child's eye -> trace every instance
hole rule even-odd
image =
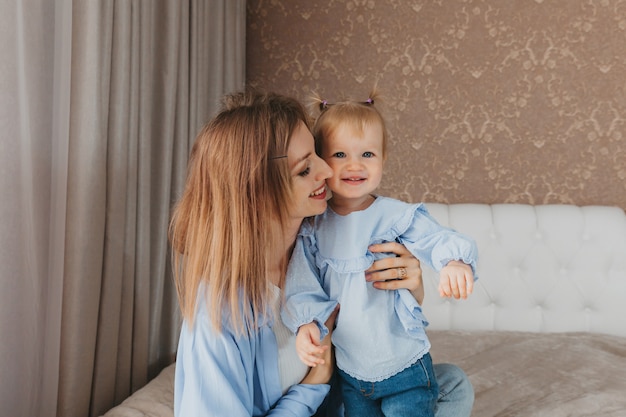
[[[366,151],[368,152],[364,152],[362,156],[365,158],[370,158],[374,157],[374,153],[372,152]]]
[[[345,158],[345,156],[346,156],[344,152],[337,152],[333,154],[333,157],[340,158]]]

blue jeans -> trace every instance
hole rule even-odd
[[[439,387],[439,394],[435,409],[435,417],[470,417],[474,401],[474,389],[469,379],[463,370],[459,367],[455,365],[446,363],[440,363],[433,366]]]
[[[474,401],[474,392],[473,387],[469,379],[462,369],[455,365],[444,363],[433,364],[434,371],[439,387],[439,393],[435,409],[435,417],[470,417]],[[343,399],[339,387],[338,376],[338,372],[334,372],[330,382],[331,386],[331,391],[315,415],[315,417],[344,417]]]
[[[408,368],[389,378],[379,382],[362,381],[352,377],[339,369],[346,417],[433,417],[439,390],[430,355],[427,353],[415,363]]]

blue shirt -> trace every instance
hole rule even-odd
[[[476,269],[477,247],[472,239],[453,230],[439,225],[422,204],[410,204],[397,200],[379,196],[367,209],[340,216],[329,207],[324,214],[304,223],[300,231],[288,269],[285,287],[286,305],[282,312],[282,320],[294,333],[301,325],[315,321],[324,337],[328,330],[323,324],[338,302],[341,306],[332,338],[338,367],[355,378],[366,381],[381,381],[407,368],[429,351],[430,345],[425,332],[427,322],[418,303],[408,290],[380,291],[365,280],[364,272],[381,255],[369,252],[368,245],[397,240],[421,261],[438,271],[452,260],[460,260]]]
[[[175,417],[206,416],[274,416],[307,417],[313,415],[329,391],[330,386],[326,384],[298,384],[291,387],[283,397],[282,393],[278,367],[278,348],[275,336],[272,330],[273,319],[270,313],[258,329],[253,329],[248,335],[237,335],[225,316],[221,333],[216,331],[210,322],[205,297],[198,297],[198,308],[192,329],[185,320],[181,331],[177,354],[177,364],[175,373],[174,404]]]

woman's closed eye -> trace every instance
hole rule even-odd
[[[301,171],[297,174],[302,177],[306,177],[310,173],[311,169],[309,164],[308,163],[304,170]]]

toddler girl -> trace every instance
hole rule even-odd
[[[319,100],[321,112],[313,128],[317,152],[334,171],[326,186],[333,192],[325,213],[303,223],[288,269],[285,287],[286,302],[282,314],[283,321],[292,331],[297,332],[296,346],[300,359],[310,367],[324,362],[318,357],[325,349],[319,341],[329,332],[324,323],[339,303],[340,311],[332,337],[344,400],[346,416],[433,416],[438,390],[429,353],[430,344],[424,329],[428,324],[416,299],[408,290],[378,291],[366,280],[365,272],[380,255],[368,251],[369,245],[390,241],[401,242],[417,257],[440,273],[439,293],[443,296],[465,297],[472,292],[478,250],[472,239],[438,224],[421,204],[412,204],[376,195],[375,191],[381,180],[386,151],[387,134],[382,116],[374,105],[375,93],[364,102],[346,101],[332,104]],[[396,278],[401,279],[406,275],[406,270],[399,268]]]

